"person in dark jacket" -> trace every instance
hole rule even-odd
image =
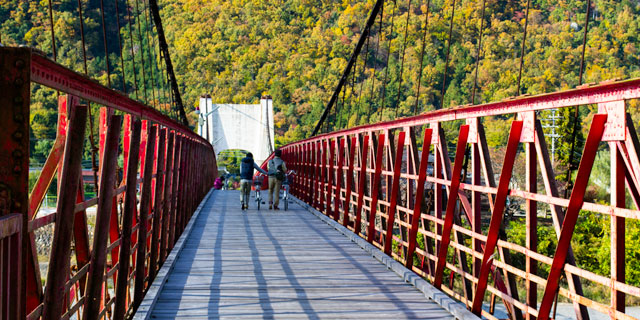
[[[241,182],[240,188],[241,192],[241,202],[242,210],[248,209],[249,198],[251,189],[251,183],[253,178],[254,170],[255,169],[262,173],[266,175],[268,173],[258,166],[254,161],[252,153],[246,153],[246,157],[241,160],[240,170]]]

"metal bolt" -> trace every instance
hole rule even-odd
[[[17,149],[12,153],[12,156],[15,158],[22,158],[23,154],[23,152],[21,150]]]
[[[15,66],[20,69],[24,68],[25,66],[25,61],[21,59],[20,59],[15,62]]]
[[[24,101],[22,97],[21,96],[18,96],[14,97],[13,101],[14,105],[22,105]]]
[[[24,134],[20,131],[16,131],[13,135],[13,138],[18,141],[22,139],[23,135]]]
[[[22,86],[24,84],[24,80],[21,78],[17,78],[14,80],[14,84],[17,86]]]
[[[14,120],[15,122],[19,122],[19,123],[24,121],[24,118],[22,114],[20,113],[15,113],[14,116]]]
[[[16,208],[21,208],[22,204],[19,202],[15,202],[14,205]]]
[[[22,172],[22,168],[18,165],[16,165],[13,170],[14,172],[14,173],[18,174]]]

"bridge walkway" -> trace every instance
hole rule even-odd
[[[288,211],[256,210],[254,202],[250,210],[242,212],[239,208],[239,193],[235,191],[215,191],[205,200],[181,250],[177,254],[173,268],[168,272],[161,288],[156,288],[157,293],[150,292],[140,309],[149,308],[144,313],[154,319],[182,318],[277,319],[416,319],[453,319],[452,315],[385,266],[352,241],[296,203],[292,203]]]

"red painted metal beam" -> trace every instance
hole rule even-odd
[[[320,172],[319,189],[318,187],[319,193],[319,205],[318,209],[321,211],[325,211],[325,198],[327,198],[327,195],[325,195],[325,178],[327,155],[327,141],[323,139],[322,143],[322,147],[320,152],[321,160]],[[328,198],[327,201],[328,204]]]
[[[348,227],[350,223],[350,218],[349,214],[351,206],[351,198],[353,185],[354,163],[357,140],[356,136],[351,138],[351,143],[349,147],[349,163],[346,178],[346,188],[345,201],[343,206],[344,210],[343,221],[343,226]]]
[[[480,117],[513,114],[528,111],[534,111],[599,103],[640,98],[640,78],[615,82],[605,81],[600,84],[587,87],[531,96],[526,96],[478,105],[468,105],[428,112],[421,115],[372,124],[364,125],[311,137],[294,143],[299,143],[320,138],[330,139],[347,134],[352,134],[383,130],[390,128],[410,127],[438,122],[458,120]]]
[[[133,308],[136,309],[142,301],[144,294],[146,270],[145,265],[147,249],[148,217],[151,205],[152,170],[153,166],[153,153],[149,152],[156,143],[156,126],[151,126],[148,130],[146,145],[147,152],[145,156],[145,162],[143,178],[143,185],[141,191],[140,208],[138,220],[139,227],[138,230],[138,236],[139,240],[137,252],[137,261],[136,265],[134,299]]]
[[[83,320],[96,319],[100,311],[102,299],[102,295],[101,291],[103,287],[104,271],[106,260],[106,250],[107,238],[111,225],[110,221],[113,210],[115,194],[117,159],[118,155],[116,151],[118,147],[121,128],[122,116],[111,115],[109,122],[110,122],[105,139],[103,144],[109,152],[103,152],[101,159],[101,171],[99,191],[99,197],[94,236],[93,248],[91,260],[91,269],[88,276],[85,307],[83,313]]]
[[[160,129],[156,167],[156,175],[155,194],[153,210],[152,235],[150,255],[150,264],[149,268],[150,272],[150,282],[152,282],[158,270],[160,246],[160,238],[162,234],[160,229],[164,221],[163,216],[164,192],[166,155],[165,151],[166,147],[168,128]]]
[[[58,170],[59,163],[61,163],[64,151],[67,134],[68,119],[67,104],[77,104],[77,98],[66,95],[61,95],[58,100],[58,111],[57,134],[55,142],[35,185],[29,197],[29,205],[28,218],[30,221],[34,219],[45,195]],[[30,232],[27,256],[26,284],[27,290],[27,308],[26,313],[29,314],[42,302],[42,298],[43,291],[34,235]]]
[[[166,259],[169,249],[169,232],[171,216],[172,216],[171,209],[171,200],[173,196],[172,190],[172,186],[174,170],[174,151],[175,131],[168,131],[169,137],[166,150],[166,166],[164,188],[164,193],[162,213],[162,221],[160,245],[160,255],[159,259],[161,263]]]
[[[333,214],[331,202],[333,191],[333,183],[335,171],[335,142],[337,142],[333,139],[329,141],[329,162],[326,168],[327,172],[326,203],[326,209],[325,214],[329,217],[335,218]],[[334,210],[338,210],[335,207]]]
[[[585,145],[576,178],[562,226],[562,228],[549,274],[543,297],[540,306],[538,320],[549,320],[549,314],[559,283],[560,277],[563,271],[568,250],[578,216],[584,202],[584,196],[597,150],[603,134],[605,125],[607,118],[607,114],[595,114]]]
[[[388,213],[386,232],[386,236],[384,246],[384,250],[385,254],[390,255],[391,251],[394,225],[397,208],[397,201],[399,190],[400,177],[402,166],[403,153],[404,149],[405,132],[401,131],[398,135],[395,158],[394,157],[393,179],[391,191],[390,207]]]
[[[172,174],[171,193],[169,215],[170,213],[170,218],[168,226],[169,229],[168,234],[167,251],[170,252],[174,245],[176,236],[176,229],[175,227],[177,218],[176,218],[178,210],[177,209],[178,188],[179,166],[181,158],[180,156],[183,143],[183,139],[180,134],[176,134],[175,138],[175,142],[174,153],[172,167]]]
[[[7,214],[0,217],[0,297],[2,298],[0,302],[0,319],[20,319],[24,318],[23,302],[24,297],[22,288],[22,271],[23,267],[22,260],[22,240],[24,233],[22,228],[24,219],[23,214]]]
[[[341,194],[342,182],[344,174],[343,166],[344,162],[344,156],[345,142],[346,136],[345,138],[340,139],[338,151],[338,162],[336,170],[336,187],[334,199],[334,220],[339,222],[340,216],[340,205],[342,202],[341,198]],[[347,212],[346,211],[343,205],[343,211]]]
[[[447,204],[441,242],[438,251],[438,257],[434,279],[434,286],[439,289],[441,287],[450,239],[451,232],[453,224],[455,207],[458,199],[458,192],[460,184],[460,177],[462,169],[462,163],[464,160],[465,148],[466,148],[469,129],[469,125],[464,125],[460,127],[455,158],[453,171],[452,171],[450,191]]]
[[[354,230],[357,235],[361,233],[362,210],[364,201],[364,195],[366,182],[367,172],[366,173],[369,145],[369,135],[364,135],[362,144],[360,147],[360,164],[359,162],[360,169],[358,187],[358,196],[356,208],[356,215],[355,219]]]
[[[612,217],[610,221],[610,228],[611,258],[610,262],[611,270],[611,277],[613,281],[625,282],[626,257],[625,256],[625,236],[626,230],[625,226],[626,222],[624,217]],[[615,207],[624,208],[626,204],[625,174],[628,174],[624,161],[622,152],[624,152],[623,148],[618,148],[616,142],[609,142],[610,148],[611,163],[611,205]],[[617,311],[624,313],[626,308],[625,297],[625,293],[619,291],[614,286],[611,290],[611,307]]]
[[[18,213],[22,215],[22,229],[25,234],[28,230],[29,186],[28,182],[29,162],[29,142],[30,94],[29,71],[31,67],[31,62],[29,58],[30,50],[25,48],[0,48],[0,143],[2,143],[2,149],[0,165],[0,217]],[[18,243],[8,239],[4,241],[6,247],[0,249],[0,255],[4,252],[10,254],[13,247],[18,250],[20,265],[20,274],[25,274],[27,270],[28,249],[30,238],[24,234]],[[17,286],[19,294],[16,298],[13,306],[19,310],[19,317],[24,317],[27,285],[26,277],[18,277],[11,280],[12,285]],[[14,288],[0,291],[0,296],[8,296],[12,293]]]
[[[405,266],[411,270],[413,266],[413,257],[417,243],[417,237],[422,211],[422,206],[424,199],[424,190],[427,171],[428,161],[432,135],[432,129],[427,128],[424,133],[422,153],[419,168],[417,185],[415,193],[415,197],[414,206],[408,240],[409,246],[408,245],[407,256]]]
[[[44,301],[43,319],[57,319],[62,316],[65,297],[65,284],[70,272],[69,267],[70,249],[77,190],[81,176],[81,166],[82,154],[81,149],[84,143],[87,113],[87,108],[83,106],[78,106],[71,111],[71,120],[69,126],[69,134],[67,138],[60,184],[65,187],[59,190],[59,199],[56,210],[57,214],[56,225],[53,238]]]
[[[129,286],[130,262],[132,242],[132,229],[135,219],[137,203],[137,176],[139,156],[140,149],[139,145],[141,138],[141,121],[136,118],[125,117],[125,143],[128,161],[126,167],[126,176],[125,181],[127,188],[125,192],[124,209],[122,216],[122,230],[119,257],[119,271],[117,275],[115,303],[113,320],[124,320],[127,309],[127,296],[129,292]]]
[[[31,52],[31,80],[35,82],[60,91],[65,92],[89,101],[93,102],[130,114],[135,115],[139,117],[178,131],[196,140],[205,145],[211,146],[203,137],[201,137],[184,125],[165,116],[157,110],[148,107],[136,101],[131,99],[118,91],[106,88],[96,81],[81,74],[71,70],[35,52]]]
[[[508,189],[518,148],[523,125],[523,121],[513,121],[511,128],[501,174],[498,185],[498,189],[490,223],[487,239],[485,244],[479,279],[473,301],[472,312],[479,316],[480,315],[488,278],[492,265],[491,259],[497,245],[498,240],[508,193]]]
[[[368,222],[367,236],[367,240],[370,244],[374,241],[375,235],[375,223],[377,215],[377,208],[379,193],[380,181],[382,169],[383,164],[382,163],[383,155],[385,151],[385,135],[381,133],[378,137],[378,143],[375,155],[376,156],[375,163],[375,168],[374,177],[372,183],[372,195],[371,193],[372,200],[370,206],[370,212]]]

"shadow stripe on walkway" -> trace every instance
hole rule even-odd
[[[348,319],[352,318],[383,319],[454,319],[451,314],[403,279],[348,238],[295,202],[291,203],[288,211],[257,210],[253,208],[246,211],[240,210],[238,191],[216,191],[200,205],[200,208],[181,248],[154,297],[146,297],[145,301],[152,301],[136,315],[137,319],[151,318],[158,319],[182,318],[197,319],[256,319]]]

